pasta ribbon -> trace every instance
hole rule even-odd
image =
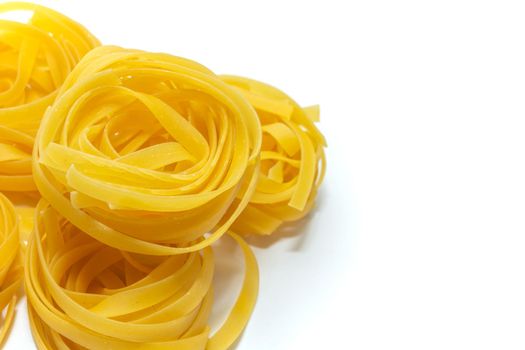
[[[266,84],[251,79],[233,76],[221,76],[223,80],[240,91],[256,110],[262,127],[262,143],[260,172],[255,191],[249,203],[232,227],[237,232],[270,235],[284,222],[296,221],[305,216],[313,207],[318,189],[323,180],[326,164],[324,149],[326,141],[314,123],[319,121],[319,106],[301,108],[294,100],[278,89]]]
[[[30,321],[35,341],[39,349],[102,349],[125,350],[141,349],[176,350],[226,350],[238,336],[247,322],[255,303],[258,287],[258,274],[256,260],[248,245],[236,234],[230,234],[242,249],[245,259],[245,278],[239,297],[228,318],[219,330],[210,338],[210,328],[207,323],[212,304],[213,294],[212,281],[214,270],[213,249],[208,246],[200,251],[164,257],[136,254],[117,250],[101,243],[82,232],[63,217],[43,199],[37,207],[35,231],[28,248],[28,258],[25,271],[25,282],[28,299]]]
[[[236,90],[200,64],[175,56],[101,46],[87,54],[66,79],[52,107],[48,109],[41,123],[34,151],[33,171],[36,184],[42,196],[65,218],[84,232],[108,246],[132,253],[163,256],[195,252],[208,246],[224,234],[247,205],[257,184],[262,133],[257,115],[248,101]]]
[[[100,43],[85,28],[65,16],[47,8],[33,4],[20,2],[0,3],[0,14],[16,11],[27,11],[33,13],[28,23],[22,23],[0,19],[0,191],[35,191],[36,188],[31,175],[31,153],[35,135],[45,110],[54,100],[58,90],[73,67],[85,54]]]
[[[14,319],[15,308],[17,301],[17,293],[21,284],[23,270],[22,265],[22,252],[20,248],[19,231],[17,214],[14,207],[7,197],[0,193],[0,295],[0,310],[6,310],[2,326],[0,330],[0,346],[4,343]]]

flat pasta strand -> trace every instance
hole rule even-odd
[[[0,191],[37,191],[31,175],[31,154],[35,135],[45,110],[53,101],[61,85],[74,66],[85,54],[100,43],[85,28],[63,15],[47,8],[33,4],[20,2],[0,3],[0,14],[16,11],[32,12],[32,16],[27,24],[6,20],[0,20]]]

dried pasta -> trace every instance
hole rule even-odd
[[[226,350],[236,341],[251,316],[258,295],[259,277],[256,258],[241,234],[273,234],[282,223],[299,220],[311,210],[325,173],[325,139],[314,124],[319,120],[319,106],[301,108],[293,99],[274,87],[246,78],[217,75],[197,62],[169,55],[102,45],[82,26],[59,13],[35,4],[17,2],[0,4],[0,14],[18,10],[33,12],[27,24],[0,19],[0,189],[21,204],[17,208],[0,192],[0,307],[6,312],[0,334],[0,343],[5,340],[14,317],[18,288],[23,278],[28,302],[29,319],[35,343],[40,350],[93,349]],[[214,242],[226,236],[235,241],[244,255],[244,284],[226,320],[218,330],[212,333],[208,320],[213,306]]]
[[[238,89],[256,110],[262,126],[261,167],[256,189],[247,206],[232,227],[237,232],[262,234],[267,235],[272,233],[284,222],[289,222],[301,219],[312,209],[318,190],[324,176],[326,164],[324,149],[326,142],[314,123],[319,121],[319,106],[301,108],[294,100],[278,89],[263,83],[251,79],[233,76],[222,76],[223,80]]]
[[[55,102],[43,119],[39,132],[34,157],[34,179],[41,194],[62,215],[85,232],[106,245],[130,252],[152,255],[171,255],[196,251],[210,245],[225,233],[247,204],[255,188],[258,173],[261,133],[257,116],[247,100],[207,69],[197,63],[173,56],[109,47],[99,47],[90,52],[68,76]],[[212,233],[201,241],[195,242],[207,232]]]
[[[241,247],[245,257],[245,278],[239,297],[228,318],[219,330],[212,337],[207,323],[213,300],[212,278],[214,273],[213,249],[208,246],[201,251],[164,257],[140,255],[117,250],[95,240],[81,231],[66,220],[44,200],[38,204],[34,238],[29,245],[25,277],[26,290],[28,294],[30,322],[38,349],[73,349],[77,348],[127,350],[139,349],[194,350],[214,350],[227,349],[235,340],[246,324],[254,306],[258,288],[258,275],[255,257],[245,242],[238,235],[230,234]]]
[[[57,90],[80,58],[99,43],[87,30],[77,23],[59,13],[38,5],[20,2],[0,3],[0,14],[16,11],[32,11],[32,16],[27,24],[8,20],[0,20],[0,191],[36,191],[31,175],[31,152],[36,132],[45,110],[54,100]]]
[[[66,79],[54,103],[44,115],[36,140],[33,158],[33,170],[35,182],[42,197],[35,214],[35,230],[28,250],[25,279],[33,333],[39,349],[71,348],[154,349],[227,349],[237,338],[249,319],[258,292],[258,268],[252,252],[242,238],[228,230],[247,204],[257,184],[261,138],[260,125],[255,111],[243,96],[206,68],[194,62],[173,56],[111,47],[99,47],[87,54]],[[211,244],[227,233],[240,245],[245,257],[245,277],[242,290],[228,318],[219,330],[211,336],[207,321],[212,299],[211,281],[214,265]]]

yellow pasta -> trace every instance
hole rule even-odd
[[[22,277],[23,268],[22,267],[22,253],[20,247],[18,220],[14,207],[11,203],[4,195],[0,193],[0,310],[6,310],[5,315],[0,333],[0,346],[3,344],[13,321],[17,299],[17,295]]]
[[[0,11],[17,8],[35,10],[33,18],[22,31],[0,31],[15,44],[0,46],[0,54],[8,58],[11,79],[0,80],[0,138],[0,167],[11,189],[26,191],[36,188],[42,196],[34,212],[34,222],[27,219],[29,209],[19,209],[24,237],[34,224],[26,255],[24,279],[33,336],[39,349],[115,349],[226,350],[233,344],[248,322],[257,298],[259,281],[257,262],[250,248],[237,233],[272,234],[282,222],[298,220],[311,210],[325,171],[324,138],[314,124],[319,118],[318,106],[303,108],[282,92],[268,85],[244,78],[217,75],[198,63],[179,57],[109,46],[98,46],[98,42],[82,27],[50,10],[25,4],[0,5]],[[226,321],[215,333],[211,332],[208,320],[213,303],[214,249],[212,244],[224,236],[232,238],[243,252],[245,269],[241,291]],[[25,172],[14,172],[15,167],[23,163]],[[32,161],[28,152],[33,144]],[[1,92],[5,80],[6,94]],[[41,38],[43,32],[50,40]]]
[[[80,58],[99,43],[89,32],[76,22],[54,11],[34,4],[18,2],[0,4],[0,14],[16,11],[25,11],[32,12],[32,16],[28,23],[22,23],[6,20],[0,20],[0,191],[36,191],[31,175],[31,152],[36,132],[45,110],[54,100],[57,90]]]
[[[319,121],[319,106],[303,108],[283,92],[266,84],[246,78],[231,76],[222,76],[223,81],[237,88],[256,110],[262,125],[263,138],[262,143],[260,172],[256,190],[250,200],[249,204],[232,227],[236,232],[266,234],[272,234],[282,223],[298,220],[303,217],[312,209],[317,192],[324,176],[326,164],[324,150],[326,143],[323,136],[313,123]]]
[[[228,230],[247,204],[255,188],[259,171],[259,157],[262,134],[257,116],[247,99],[206,68],[194,62],[173,56],[111,47],[99,47],[87,54],[66,79],[54,103],[45,114],[37,136],[33,157],[34,180],[42,197],[35,214],[35,230],[28,250],[25,279],[33,333],[39,349],[75,348],[102,349],[227,349],[237,338],[249,319],[257,297],[258,273],[256,261],[250,249],[239,236]],[[227,320],[215,334],[211,335],[207,322],[212,300],[211,280],[214,266],[211,244],[228,232],[240,246],[245,256],[245,279],[240,295]]]
[[[212,337],[207,323],[212,304],[213,295],[212,280],[214,271],[213,252],[209,246],[200,251],[166,257],[148,256],[124,252],[107,246],[86,235],[62,217],[44,199],[38,205],[34,238],[29,246],[25,277],[26,291],[28,296],[30,321],[36,343],[39,349],[103,349],[126,350],[138,349],[195,350],[215,350],[226,349],[232,344],[244,327],[254,306],[258,287],[258,273],[255,258],[246,243],[234,234],[230,234],[241,247],[245,257],[245,279],[238,299],[227,320]]]
[[[109,47],[99,47],[90,52],[69,75],[54,104],[46,113],[39,130],[34,157],[34,179],[41,194],[63,216],[80,229],[106,245],[130,252],[153,255],[171,255],[197,251],[211,244],[225,233],[249,201],[257,181],[261,135],[260,126],[254,110],[242,96],[211,72],[197,63],[173,56]],[[203,241],[195,242],[207,232],[212,232]]]

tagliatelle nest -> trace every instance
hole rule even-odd
[[[250,102],[256,110],[262,126],[263,136],[261,154],[261,167],[256,189],[247,207],[237,220],[233,227],[236,232],[266,234],[271,234],[284,222],[296,221],[308,214],[313,207],[318,189],[323,180],[326,166],[324,149],[326,142],[314,123],[319,121],[319,105],[302,108],[292,99],[280,90],[266,84],[246,78],[231,76],[223,76],[222,79],[239,90]]]
[[[137,349],[163,349],[214,350],[227,349],[236,339],[248,321],[256,300],[258,287],[258,272],[255,258],[244,241],[236,235],[231,234],[241,247],[245,257],[245,278],[240,294],[228,318],[219,330],[211,336],[207,321],[212,307],[213,295],[212,280],[215,268],[212,250],[209,246],[198,252],[162,257],[147,256],[123,252],[107,246],[91,238],[69,223],[45,202],[41,201],[37,209],[40,214],[35,229],[34,237],[29,246],[25,277],[31,324],[36,343],[40,349],[59,349],[75,348],[128,350]]]
[[[210,71],[197,63],[173,56],[109,47],[99,47],[88,54],[67,78],[54,104],[47,112],[40,127],[34,161],[34,175],[39,191],[59,213],[92,237],[112,247],[132,252],[155,255],[168,255],[196,251],[210,244],[224,234],[248,203],[255,188],[258,174],[261,132],[257,115],[246,99]],[[211,236],[197,242],[206,233],[211,231]]]
[[[90,50],[99,44],[97,40],[79,24],[56,12],[41,6],[25,3],[0,3],[0,14],[15,11],[30,11],[32,15],[28,23],[0,20],[0,190],[9,191],[36,191],[31,175],[31,152],[35,135],[45,110],[53,101],[59,88],[78,61]]]

